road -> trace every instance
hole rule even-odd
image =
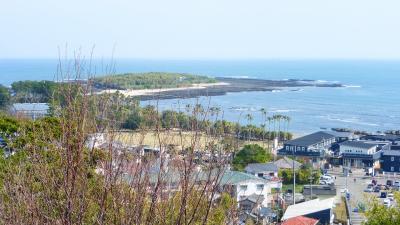
[[[355,212],[354,213],[352,209],[356,208],[360,202],[361,203],[366,204],[371,196],[373,194],[362,192],[370,182],[371,184],[371,177],[365,177],[362,170],[355,171],[347,177],[347,188],[350,193],[350,201],[351,211],[350,215],[352,222],[352,224],[357,225],[361,224],[366,219],[362,213]],[[336,202],[340,202],[343,195],[344,197],[344,193],[340,193],[342,189],[346,188],[346,178],[343,174],[341,168],[335,168],[329,171],[330,174],[336,176],[336,180],[335,185],[337,189]],[[354,182],[354,178],[356,179]]]

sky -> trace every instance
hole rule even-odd
[[[0,0],[0,58],[58,58],[59,49],[72,52],[79,49],[88,54],[94,46],[95,57],[157,59],[293,59],[313,58],[322,59],[326,58],[355,59],[400,59],[400,0],[394,0],[214,0],[35,0]]]

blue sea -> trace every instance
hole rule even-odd
[[[389,130],[400,129],[400,61],[322,60],[233,60],[229,61],[185,60],[139,60],[117,59],[114,68],[116,73],[129,72],[145,72],[154,71],[181,72],[212,76],[257,78],[262,79],[312,79],[321,82],[339,82],[347,86],[339,88],[320,88],[314,87],[287,89],[277,92],[255,92],[229,93],[223,96],[203,97],[192,99],[182,99],[162,100],[158,102],[161,109],[183,109],[186,104],[195,104],[199,102],[206,106],[219,106],[222,110],[224,119],[240,122],[246,124],[245,114],[252,114],[254,118],[253,123],[262,124],[261,108],[267,109],[269,115],[282,114],[290,116],[291,120],[289,130],[298,134],[304,134],[322,129],[337,127],[348,128],[372,132]],[[57,60],[47,59],[0,59],[0,84],[7,85],[19,80],[54,80],[57,72]],[[96,61],[92,66],[99,76],[107,72],[103,63]],[[151,101],[141,102],[144,105],[156,103]]]

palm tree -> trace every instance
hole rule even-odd
[[[288,140],[289,138],[289,124],[291,120],[292,119],[288,116],[285,116],[286,126],[286,135],[285,140]]]
[[[271,133],[272,135],[271,130],[271,123],[273,120],[273,118],[271,117],[267,117],[268,125],[268,149],[270,149]]]
[[[250,114],[248,114],[247,113],[246,118],[248,122],[249,135],[248,139],[249,137],[249,141],[250,141],[251,135],[251,126],[253,118],[254,117]]]
[[[261,127],[263,128],[262,141],[264,143],[265,136],[264,138],[266,132],[265,128],[266,126],[266,121],[267,117],[266,119],[267,112],[265,108],[261,108],[260,111],[262,115],[262,122]]]

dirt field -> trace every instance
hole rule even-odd
[[[158,136],[156,132],[150,131],[152,132],[122,132],[116,136],[116,140],[117,140],[129,145],[148,145],[152,147],[159,147],[161,142],[162,146],[171,145],[182,146],[186,148],[192,146],[193,142],[197,143],[195,147],[199,149],[204,149],[206,145],[212,142],[217,143],[221,143],[221,139],[203,134],[202,133],[195,135],[194,132],[189,132],[169,131],[163,131]],[[256,143],[264,147],[267,147],[267,144],[260,141],[251,141],[251,142],[239,140],[238,143],[239,148],[246,144],[252,143]]]

